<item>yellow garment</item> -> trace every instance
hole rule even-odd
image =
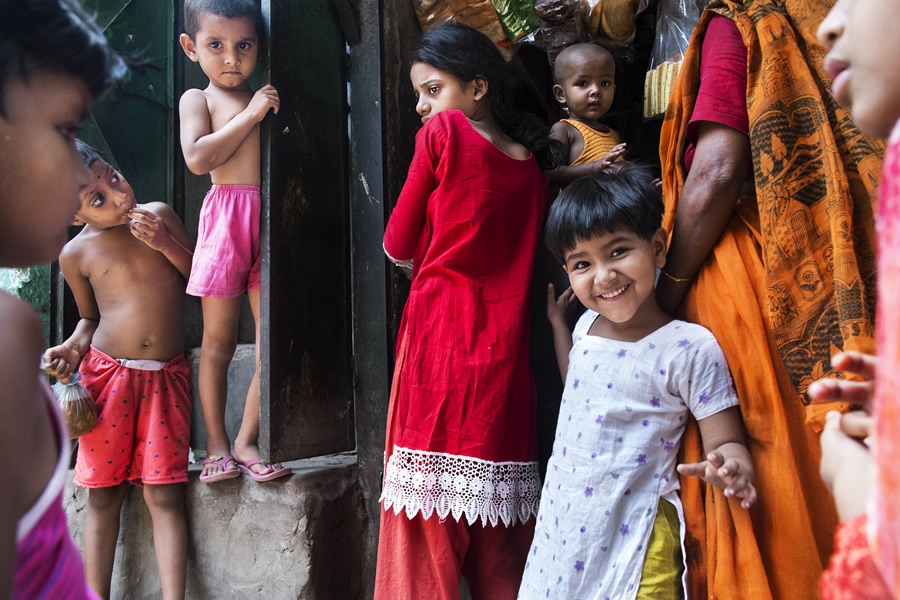
[[[683,599],[682,583],[683,561],[680,531],[681,524],[676,507],[671,503],[661,498],[658,502],[658,510],[648,543],[636,600],[679,600]]]
[[[664,226],[671,231],[686,175],[683,166],[686,132],[698,90],[701,42],[713,12],[735,21],[748,49],[747,104],[756,196],[742,197],[735,214],[696,277],[682,308],[686,320],[706,325],[717,337],[732,370],[754,464],[758,503],[749,511],[696,478],[682,478],[682,499],[685,510],[689,597],[751,600],[816,598],[819,576],[830,555],[837,517],[831,496],[819,477],[818,433],[825,411],[834,405],[809,405],[804,391],[811,382],[831,372],[830,357],[839,350],[873,351],[872,322],[875,285],[873,206],[880,173],[883,146],[866,139],[853,125],[848,111],[833,101],[822,65],[825,52],[814,36],[832,1],[817,0],[716,0],[701,18],[686,55],[662,126],[660,152],[666,213]],[[690,423],[682,444],[682,462],[701,461],[702,452],[696,423]]]
[[[570,166],[576,166],[601,159],[617,145],[620,143],[618,134],[612,129],[605,133],[598,131],[587,125],[575,120],[567,119],[560,120],[578,129],[584,140],[584,148],[581,154]]]

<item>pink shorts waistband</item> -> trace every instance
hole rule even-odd
[[[208,194],[217,191],[246,192],[251,192],[260,193],[260,186],[233,184],[212,184]]]
[[[169,365],[173,365],[181,363],[186,360],[183,354],[178,355],[166,361],[162,361],[151,359],[120,359],[112,357],[91,344],[91,351],[100,356],[102,359],[117,363],[126,368],[149,371],[159,371],[164,369]]]

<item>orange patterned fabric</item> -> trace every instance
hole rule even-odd
[[[830,555],[837,517],[831,498],[818,475],[818,432],[829,405],[809,405],[804,391],[811,382],[830,373],[830,357],[841,349],[872,352],[875,273],[873,209],[884,147],[869,141],[852,124],[848,111],[833,100],[822,65],[825,49],[815,40],[815,32],[833,2],[829,0],[716,0],[701,18],[681,68],[662,129],[660,153],[666,210],[665,225],[670,231],[685,179],[683,164],[687,128],[698,89],[700,51],[706,26],[714,12],[734,21],[748,49],[747,106],[756,195],[741,198],[738,209],[695,280],[683,308],[686,318],[710,328],[719,340],[733,371],[756,473],[760,502],[749,512],[695,480],[682,480],[687,527],[687,557],[692,598],[814,598],[819,576]],[[683,448],[685,461],[700,460],[700,443],[695,426],[687,433]]]

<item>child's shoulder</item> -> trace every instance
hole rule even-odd
[[[208,114],[209,110],[208,99],[206,92],[199,88],[192,88],[185,91],[182,95],[179,102],[179,112],[182,119],[191,117],[200,114],[204,111]]]
[[[24,361],[36,360],[42,351],[43,330],[40,320],[34,310],[26,303],[20,299],[5,292],[0,291],[0,328],[3,332],[4,338],[4,344],[0,345],[0,372],[15,373],[18,368],[27,367],[37,368],[36,364],[27,365]]]

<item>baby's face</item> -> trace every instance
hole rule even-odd
[[[570,116],[588,121],[595,121],[608,112],[613,101],[615,89],[614,79],[615,75],[615,65],[612,57],[603,54],[591,53],[583,53],[569,57],[569,61],[563,70],[564,75],[560,84],[554,85],[554,94],[559,102],[563,103],[568,107]]]
[[[98,229],[104,229],[130,223],[130,213],[136,204],[133,190],[124,177],[103,160],[98,158],[90,167],[91,175],[91,181],[80,193],[81,207],[76,216],[75,224],[86,223]]]
[[[825,60],[825,68],[833,79],[833,94],[838,101],[851,107],[854,120],[864,134],[876,137],[887,137],[900,116],[900,71],[891,59],[900,55],[900,20],[896,16],[900,8],[900,0],[839,0],[821,25],[818,34],[820,41],[831,49]]]
[[[192,53],[186,44],[185,50],[191,60],[198,62],[204,72],[215,86],[230,89],[240,89],[245,87],[256,66],[258,55],[258,40],[253,19],[249,17],[229,18],[213,14],[206,14],[201,17],[195,40],[191,40]]]

